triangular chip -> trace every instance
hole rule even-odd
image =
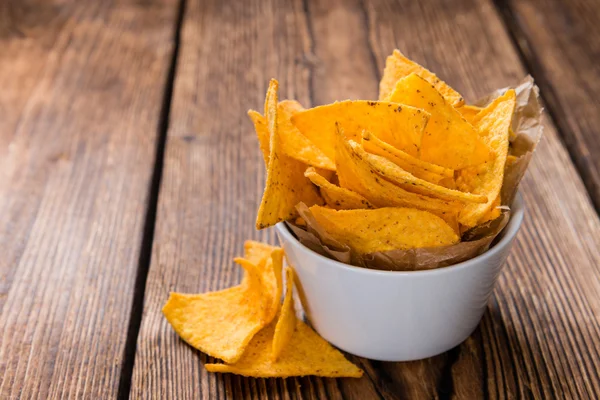
[[[494,202],[500,193],[504,176],[504,170],[507,158],[509,145],[509,132],[516,103],[515,91],[511,89],[496,99],[476,116],[474,123],[479,130],[482,138],[495,154],[494,159],[482,165],[464,169],[460,171],[456,182],[459,189],[479,194],[485,194],[489,200],[484,204],[469,204],[460,212],[459,221],[464,227],[469,228],[478,224],[484,215],[490,211]]]
[[[294,272],[290,267],[286,267],[285,271],[286,279],[286,292],[281,312],[276,325],[273,340],[271,357],[272,361],[277,361],[283,350],[290,341],[295,330],[296,322],[296,318],[293,297],[293,292]]]
[[[292,124],[291,117],[304,109],[296,100],[283,100],[278,105],[277,115],[278,129],[281,139],[283,152],[288,156],[304,163],[315,167],[333,171],[335,170],[335,163],[330,159]]]
[[[265,243],[251,240],[247,240],[244,244],[244,258],[256,265],[260,265],[263,260],[265,261],[271,256],[272,252],[281,248],[274,246]]]
[[[247,277],[243,284],[220,291],[201,294],[191,294],[171,293],[169,298],[163,309],[163,313],[178,335],[190,345],[207,354],[230,363],[236,362],[242,355],[248,344],[254,335],[265,326],[269,297],[264,294],[258,267],[250,263],[243,266],[247,273]]]
[[[362,146],[367,152],[381,156],[386,158],[415,176],[433,183],[438,183],[444,178],[453,178],[455,172],[451,169],[445,168],[419,159],[408,154],[392,146],[378,138],[377,136],[365,130],[362,135]]]
[[[340,129],[337,134],[336,153],[336,167],[340,186],[351,190],[365,197],[369,202],[377,207],[412,207],[432,212],[439,216],[449,212],[455,213],[464,207],[464,203],[447,201],[410,192],[398,187],[384,179],[371,168],[364,160],[366,153],[359,145],[354,146],[346,139]]]
[[[383,157],[376,155],[367,153],[363,153],[363,159],[371,168],[385,179],[408,191],[446,200],[463,202],[468,203],[486,203],[488,198],[484,195],[474,194],[446,188],[416,177],[392,162]],[[352,147],[360,147],[358,143],[350,142]]]
[[[254,110],[249,110],[248,115],[252,121],[254,125],[255,130],[259,143],[260,149],[264,159],[265,167],[269,166],[268,165],[269,157],[269,133],[265,117],[261,115],[261,114]]]
[[[465,105],[456,109],[460,112],[460,113],[468,122],[472,123],[474,118],[479,112],[483,110],[482,108],[476,106],[470,105]]]
[[[296,320],[296,328],[289,342],[275,362],[271,358],[272,346],[275,328],[274,323],[266,327],[254,336],[241,359],[236,364],[205,364],[206,371],[216,373],[232,373],[248,377],[264,378],[306,376],[317,376],[333,378],[339,378],[343,377],[358,378],[362,377],[363,371],[353,364],[309,327],[301,321]]]
[[[265,104],[267,121],[270,137],[270,149],[265,188],[258,212],[256,223],[256,229],[262,229],[296,216],[295,206],[301,202],[312,205],[322,203],[317,190],[304,175],[306,165],[284,154],[281,147],[281,139],[278,131],[277,116],[277,96],[278,84],[276,80],[271,80]]]
[[[332,237],[339,242],[345,244],[358,254],[363,254],[400,249],[435,247],[453,244],[459,242],[459,236],[444,220],[428,212],[409,208],[382,208],[374,210],[346,210],[338,211],[319,206],[312,206],[309,210],[321,227]]]
[[[480,164],[490,159],[492,155],[489,149],[480,138],[477,129],[463,118],[457,110],[450,104],[443,97],[429,82],[415,74],[411,74],[397,82],[395,89],[390,98],[393,101],[421,108],[432,113],[424,132],[420,158],[425,161],[452,169],[459,169]]]
[[[292,123],[331,159],[335,158],[335,126],[336,122],[340,123],[348,139],[359,140],[363,130],[367,130],[377,135],[383,140],[415,157],[419,156],[422,134],[429,117],[429,114],[419,109],[393,103],[359,100],[353,101],[348,100],[317,107],[297,113],[292,118]]]
[[[282,292],[282,275],[283,259],[284,253],[282,248],[275,248],[267,258],[260,261],[259,264],[254,264],[249,260],[241,258],[235,258],[234,261],[243,266],[246,270],[250,269],[252,265],[256,265],[259,272],[263,294],[266,299],[265,325],[271,322],[279,311]],[[242,284],[246,283],[249,276],[246,271]]]
[[[334,162],[325,156],[321,151],[292,124],[290,119],[292,115],[305,109],[296,100],[284,100],[279,103],[277,113],[278,128],[281,140],[281,147],[283,152],[290,157],[309,165],[332,171],[336,170]],[[248,115],[253,122],[265,163],[265,166],[268,166],[270,144],[270,136],[265,117],[254,110],[249,110]]]
[[[478,224],[483,224],[489,221],[495,220],[497,218],[501,215],[501,197],[499,194],[498,197],[493,201],[489,211],[481,217],[479,221],[478,220]]]
[[[337,350],[304,323],[296,318],[293,305],[292,288],[293,274],[286,270],[287,290],[283,308],[278,323],[273,322],[255,335],[241,358],[234,364],[205,364],[206,370],[210,372],[233,373],[249,377],[279,377],[306,376],[310,375],[335,378],[342,377],[360,378],[364,374],[362,370],[350,362]],[[276,354],[272,353],[275,347]]]
[[[311,181],[315,185],[319,186],[321,195],[324,198],[326,205],[332,208],[340,210],[345,209],[357,209],[376,208],[366,199],[357,193],[345,188],[336,185],[330,182],[322,176],[318,174],[316,170],[311,167],[306,170],[305,174]]]
[[[447,100],[449,104],[458,107],[465,102],[461,95],[440,79],[434,74],[420,65],[407,58],[398,50],[394,50],[392,55],[388,56],[382,79],[381,79],[379,91],[379,100],[387,100],[394,89],[398,80],[414,73],[427,81],[437,89]]]

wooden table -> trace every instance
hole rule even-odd
[[[484,0],[412,1],[408,0],[340,1],[287,0],[277,1],[125,0],[105,1],[47,0],[3,0],[0,11],[0,398],[180,398],[387,398],[598,398],[600,394],[600,179],[600,3],[593,0]],[[236,284],[241,276],[230,260],[241,253],[244,239],[276,241],[272,230],[255,232],[254,220],[264,181],[262,160],[246,110],[261,107],[268,79],[279,78],[282,98],[296,98],[307,106],[349,98],[375,98],[386,55],[396,48],[435,71],[471,101],[496,88],[516,83],[528,72],[538,81],[546,108],[545,134],[521,188],[528,207],[526,219],[479,328],[463,345],[432,359],[408,363],[386,363],[353,358],[367,373],[363,379],[247,379],[230,375],[209,375],[202,366],[207,357],[181,342],[159,311],[171,290],[196,293]]]

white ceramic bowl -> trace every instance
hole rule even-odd
[[[434,270],[398,272],[373,270],[351,266],[326,258],[301,245],[284,224],[280,222],[276,227],[280,241],[284,247],[288,264],[294,267],[297,275],[299,293],[307,316],[318,333],[335,346],[349,353],[375,360],[388,361],[406,361],[427,358],[449,350],[464,341],[476,328],[482,316],[500,271],[506,260],[513,241],[523,220],[524,206],[522,197],[518,194],[513,204],[511,219],[501,234],[501,239],[486,253],[465,262]]]

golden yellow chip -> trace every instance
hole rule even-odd
[[[296,326],[296,318],[293,297],[293,289],[294,275],[293,271],[290,267],[286,267],[285,271],[286,279],[286,291],[284,300],[280,315],[277,322],[275,329],[273,340],[271,357],[272,361],[277,361],[283,350],[290,341]]]
[[[305,109],[296,100],[285,100],[278,103],[277,119],[282,151],[288,156],[309,165],[332,171],[336,170],[334,162],[325,156],[321,150],[317,147],[307,138],[292,124],[290,119],[292,115]],[[261,151],[265,162],[265,166],[268,166],[270,144],[269,133],[265,117],[254,110],[249,110],[248,114],[252,121],[258,138]]]
[[[508,154],[509,140],[509,132],[516,101],[515,91],[511,89],[495,100],[476,116],[474,123],[479,130],[482,138],[495,154],[495,159],[482,165],[464,169],[460,171],[456,182],[459,189],[479,194],[485,194],[489,200],[484,204],[469,204],[460,212],[459,221],[464,227],[469,228],[477,225],[483,216],[490,211],[494,202],[500,193],[504,176],[504,170]]]
[[[261,114],[254,110],[249,110],[248,115],[251,119],[254,125],[255,130],[259,143],[260,148],[263,155],[264,160],[266,168],[268,166],[269,156],[269,133],[267,125],[266,120]]]
[[[392,162],[383,157],[376,155],[364,152],[361,157],[371,168],[385,179],[408,191],[446,200],[463,202],[468,203],[486,203],[488,198],[484,195],[480,195],[449,189],[445,187],[431,183],[425,180],[416,177]],[[353,148],[360,148],[360,145],[354,142],[349,142]],[[355,153],[360,153],[358,149]]]
[[[265,296],[258,267],[249,263],[243,266],[246,271],[247,276],[243,284],[222,291],[199,294],[191,294],[171,293],[169,299],[163,308],[163,313],[178,335],[190,345],[207,354],[230,363],[236,362],[242,355],[251,339],[259,330],[265,326],[269,297]]]
[[[501,212],[500,206],[501,201],[501,197],[499,194],[494,201],[492,203],[490,210],[485,214],[483,216],[478,222],[478,224],[482,224],[486,222],[494,220],[500,216]]]
[[[305,172],[305,176],[309,178],[313,184],[319,186],[321,195],[329,207],[340,210],[345,209],[356,209],[375,208],[369,201],[362,196],[348,189],[340,187],[331,183],[317,172],[314,168],[310,167]]]
[[[483,108],[475,106],[469,105],[464,105],[456,109],[460,112],[460,113],[468,122],[472,123],[472,122],[475,117]]]
[[[278,113],[277,117],[278,125],[278,130],[281,137],[282,149],[286,155],[304,163],[315,167],[333,171],[335,170],[335,163],[330,159],[292,124],[291,117],[304,109],[297,101],[291,100],[283,100],[278,105]]]
[[[339,122],[348,138],[359,140],[363,130],[367,130],[377,135],[383,140],[413,156],[418,157],[424,128],[429,118],[429,114],[419,109],[394,103],[358,100],[354,101],[347,100],[306,110],[295,114],[292,118],[292,123],[330,158],[334,161],[335,153],[335,123]]]
[[[351,190],[365,197],[369,202],[377,207],[412,207],[432,212],[439,215],[449,212],[454,213],[464,208],[464,203],[456,202],[430,197],[407,191],[387,181],[374,171],[364,160],[366,153],[359,145],[353,146],[344,136],[343,132],[338,128],[336,148],[336,167],[340,186]]]
[[[281,139],[278,131],[277,110],[277,96],[278,84],[276,80],[271,80],[265,103],[267,121],[270,137],[270,149],[265,189],[258,212],[256,223],[256,229],[262,229],[274,225],[279,222],[290,219],[296,215],[295,205],[303,201],[306,205],[323,204],[317,190],[304,175],[306,165],[284,154],[281,147]]]
[[[282,292],[282,272],[284,251],[280,248],[275,248],[266,259],[262,259],[258,265],[254,264],[249,260],[242,258],[235,258],[234,261],[242,266],[247,270],[253,265],[257,266],[260,276],[263,294],[266,299],[265,321],[265,325],[271,322],[279,311]],[[245,284],[250,275],[246,272],[242,284]]]
[[[256,265],[260,265],[263,261],[265,262],[271,255],[275,251],[281,248],[264,243],[256,241],[251,240],[247,240],[244,244],[244,258]]]
[[[428,82],[414,73],[398,81],[389,100],[421,108],[432,113],[424,132],[420,158],[425,161],[452,169],[458,169],[481,164],[492,157],[490,150],[481,139],[476,128],[464,119],[456,109],[443,98],[443,96]]]
[[[216,373],[232,373],[248,377],[264,378],[304,376],[317,376],[333,378],[349,377],[354,378],[360,378],[363,374],[362,370],[344,358],[342,354],[328,343],[302,321],[296,320],[296,329],[288,344],[274,363],[271,358],[272,345],[275,327],[273,323],[256,334],[241,359],[236,364],[205,364],[206,371]]]
[[[382,79],[381,79],[379,91],[379,100],[388,100],[396,85],[397,81],[413,73],[421,77],[434,86],[444,97],[449,103],[455,107],[460,106],[465,102],[461,95],[440,79],[434,74],[420,65],[407,58],[398,50],[394,50],[392,55],[388,56]]]
[[[364,131],[362,135],[362,146],[367,152],[381,156],[388,159],[415,176],[433,183],[437,183],[445,177],[453,178],[454,174],[453,170],[429,163],[412,156],[386,143],[370,132]]]
[[[459,236],[444,220],[428,212],[409,208],[384,208],[373,210],[346,210],[338,211],[319,206],[311,206],[310,210],[315,219],[324,230],[336,240],[347,245],[358,254],[366,254],[375,252],[392,250],[431,247],[436,247],[453,244],[459,242]]]

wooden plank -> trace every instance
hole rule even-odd
[[[600,211],[600,158],[600,137],[597,133],[600,122],[598,111],[600,104],[600,74],[598,48],[600,37],[600,27],[597,22],[597,17],[600,13],[600,3],[593,0],[527,0],[523,1],[507,0],[498,3],[522,56],[540,85],[544,100],[575,163],[583,179],[597,211]]]
[[[0,159],[0,253],[0,398],[109,398],[117,395],[122,368],[154,160],[163,95],[173,47],[172,39],[177,7],[176,1],[148,1],[143,6],[136,1],[102,2],[28,1],[4,1],[0,6]]]
[[[520,80],[526,73],[492,3],[466,0],[443,3],[377,0],[372,2],[296,2],[219,4],[191,0],[185,17],[180,64],[177,74],[156,233],[132,385],[132,397],[225,398],[428,398],[597,397],[600,391],[595,367],[598,363],[600,288],[600,223],[586,196],[586,191],[552,125],[546,121],[546,133],[522,188],[528,207],[527,219],[479,330],[461,346],[436,358],[410,363],[383,363],[354,358],[367,372],[361,380],[333,380],[310,378],[280,380],[248,379],[230,375],[208,375],[203,367],[208,358],[180,341],[159,312],[170,291],[197,292],[222,288],[237,282],[241,274],[229,260],[242,252],[242,241],[249,238],[273,240],[272,232],[254,232],[253,223],[264,180],[262,161],[245,110],[250,107],[260,109],[269,77],[279,77],[283,97],[296,97],[304,104],[318,104],[350,97],[376,97],[378,81],[387,54],[397,47],[431,68],[471,99]]]

